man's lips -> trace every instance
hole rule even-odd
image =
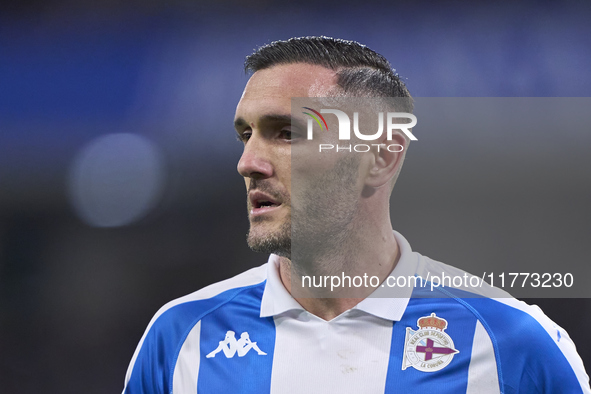
[[[251,208],[251,215],[256,215],[265,213],[270,211],[280,206],[282,203],[268,194],[260,191],[251,191],[248,196]]]

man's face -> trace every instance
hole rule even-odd
[[[292,216],[291,191],[291,150],[292,146],[291,97],[308,97],[313,92],[327,91],[334,87],[335,76],[333,71],[320,66],[305,64],[290,64],[276,66],[256,72],[248,82],[236,110],[235,123],[236,130],[244,144],[244,151],[238,165],[238,172],[244,177],[248,195],[248,210],[250,225],[248,244],[253,250],[270,253],[275,253],[289,257],[291,246],[291,220]]]

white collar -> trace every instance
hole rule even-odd
[[[353,308],[390,321],[399,321],[407,307],[413,288],[409,287],[378,287],[371,296],[363,300]],[[261,303],[260,317],[276,316],[290,310],[304,310],[302,306],[298,303],[284,287],[279,274],[279,256],[271,254],[267,266],[267,279]],[[415,275],[418,262],[418,255],[413,252],[407,240],[395,230],[394,235],[400,249],[400,258],[390,276],[394,277],[403,276],[407,278]]]

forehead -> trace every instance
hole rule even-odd
[[[259,114],[261,110],[270,114],[280,112],[289,113],[292,97],[319,97],[328,96],[330,91],[335,88],[336,84],[335,72],[322,66],[299,63],[294,64],[278,65],[255,72],[247,83],[236,111],[236,116],[243,116],[253,115],[253,110]]]

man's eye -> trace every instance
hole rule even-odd
[[[237,140],[245,143],[251,137],[252,133],[248,132],[243,132],[245,133],[239,133],[241,134],[237,135]]]
[[[298,138],[299,134],[290,130],[282,130],[281,133],[282,138],[288,140],[293,140]]]

